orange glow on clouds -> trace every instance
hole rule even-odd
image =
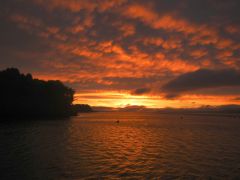
[[[154,108],[171,106],[176,107],[187,107],[200,106],[206,104],[212,105],[232,103],[239,104],[238,81],[231,90],[219,93],[218,87],[224,88],[229,87],[228,82],[213,88],[217,94],[208,93],[208,84],[195,91],[187,91],[171,100],[167,98],[161,88],[165,84],[182,75],[204,69],[214,70],[225,69],[236,72],[240,71],[239,51],[240,47],[239,33],[240,26],[233,20],[237,17],[231,17],[228,9],[221,12],[215,1],[207,3],[213,9],[194,7],[187,1],[182,2],[153,0],[149,1],[125,0],[93,0],[89,1],[83,0],[26,0],[22,6],[32,9],[36,8],[40,13],[34,13],[25,9],[19,10],[12,8],[12,12],[3,8],[6,14],[2,19],[7,22],[4,26],[6,29],[4,33],[12,32],[7,39],[17,39],[9,45],[2,44],[6,49],[5,61],[0,64],[1,67],[16,66],[20,68],[25,72],[30,72],[37,78],[47,80],[60,80],[75,90],[77,94],[75,103],[88,103],[95,106],[108,106],[123,107],[127,105],[143,105]],[[146,93],[135,95],[131,93],[137,89],[149,89]],[[8,6],[15,5],[21,7],[21,2],[9,2]],[[233,7],[223,3],[219,1],[221,7]],[[11,23],[10,30],[6,27]],[[200,83],[207,80],[199,79]]]

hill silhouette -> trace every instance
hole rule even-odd
[[[74,94],[74,90],[66,86],[60,81],[46,81],[35,79],[34,80],[31,74],[21,74],[18,69],[14,68],[9,68],[0,72],[0,85],[1,83],[0,92],[0,116],[13,117],[58,117],[76,115],[79,110],[73,106]]]

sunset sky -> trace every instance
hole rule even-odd
[[[151,108],[174,107],[197,107],[208,105],[240,104],[240,0],[234,0],[92,0],[0,0],[0,50],[1,54],[0,69],[2,70],[8,67],[17,67],[23,73],[31,73],[36,78],[47,80],[59,80],[76,90],[75,103],[87,103],[94,106],[123,107],[129,105],[143,105]]]

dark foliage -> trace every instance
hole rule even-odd
[[[66,87],[62,82],[58,81],[46,81],[35,79],[33,79],[31,74],[24,75],[20,73],[18,69],[10,68],[0,72],[0,81],[1,85],[0,90],[0,116],[15,117],[25,117],[27,116],[32,117],[53,116],[53,117],[60,116],[69,116],[74,114],[75,112],[72,105],[73,100],[74,92],[71,88]]]
[[[87,104],[75,104],[73,107],[75,112],[93,112],[92,108]]]

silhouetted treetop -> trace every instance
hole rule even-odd
[[[68,116],[74,113],[72,106],[73,98],[74,94],[74,90],[70,88],[65,86],[62,82],[58,81],[46,81],[35,79],[34,80],[31,74],[21,74],[18,69],[14,68],[9,68],[0,72],[0,81],[1,85],[0,92],[0,115],[7,116]]]

